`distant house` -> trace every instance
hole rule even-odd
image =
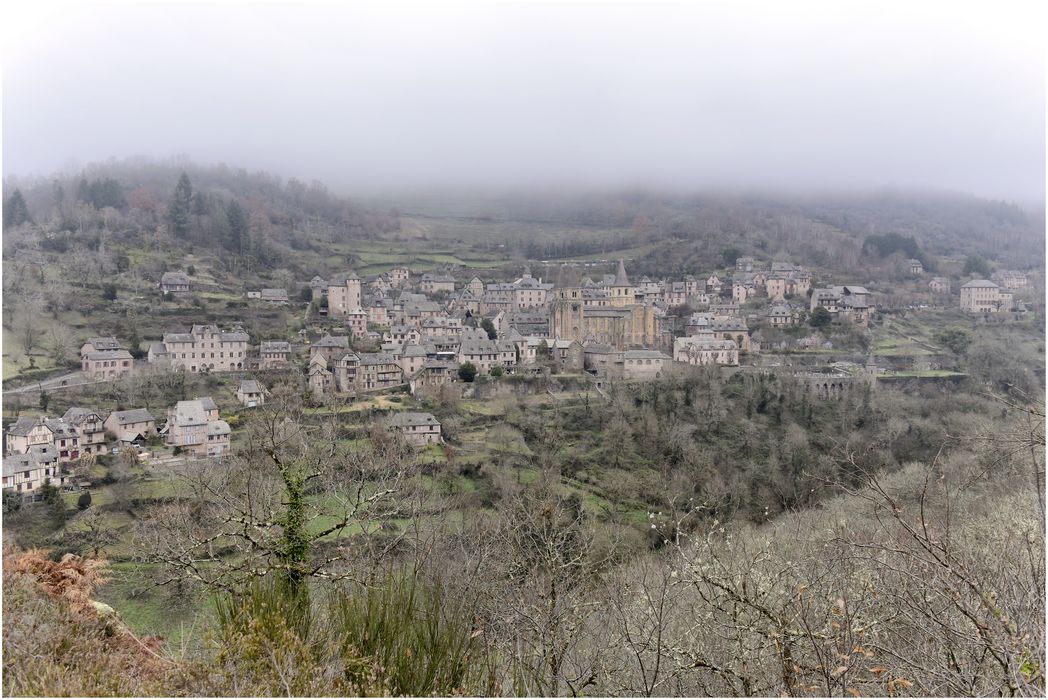
[[[409,382],[410,391],[413,395],[430,388],[452,383],[459,381],[458,373],[459,365],[454,359],[427,359],[421,368],[412,375]]]
[[[150,363],[167,362],[172,368],[184,370],[194,373],[205,371],[230,371],[243,369],[245,365],[249,335],[238,327],[230,331],[221,330],[218,326],[210,325],[194,325],[189,333],[166,333],[161,342],[152,344],[147,357]]]
[[[323,356],[326,361],[329,365],[342,357],[349,349],[349,336],[325,336],[310,346],[310,358],[311,362],[317,356]]]
[[[2,489],[26,495],[35,494],[48,480],[57,487],[64,486],[69,477],[65,475],[59,462],[56,448],[50,444],[34,446],[25,454],[14,454],[3,458],[2,467]]]
[[[249,408],[263,405],[265,402],[265,389],[257,380],[245,380],[240,382],[237,394],[238,401],[244,406]]]
[[[308,385],[313,394],[314,398],[318,399],[334,390],[334,375],[328,368],[328,362],[324,354],[317,353],[313,355],[310,360],[307,372],[307,377]]]
[[[418,447],[441,442],[441,424],[431,413],[417,412],[397,412],[387,419],[387,427],[399,433],[411,444]]]
[[[260,352],[259,369],[263,370],[270,369],[282,369],[288,367],[291,350],[290,342],[282,341],[263,341],[260,345]]]
[[[556,339],[548,343],[551,358],[559,373],[579,373],[583,371],[584,363],[584,348],[577,340]]]
[[[329,282],[319,276],[314,276],[314,277],[309,284],[311,291],[311,297],[313,301],[319,301],[328,295]]]
[[[964,284],[960,289],[960,305],[962,310],[972,313],[1007,311],[1010,307],[1010,303],[1006,307],[1002,298],[1002,288],[993,282],[985,279],[977,279]],[[1007,293],[1010,302],[1011,294],[1004,289]]]
[[[868,325],[869,319],[876,309],[870,302],[870,293],[865,287],[850,285],[814,289],[812,294],[810,310],[812,311],[821,306],[829,312],[833,320],[846,319],[858,325],[864,326]]]
[[[82,357],[87,354],[93,352],[118,350],[123,349],[119,341],[114,337],[92,337],[87,339],[80,349],[80,353]]]
[[[1030,286],[1029,278],[1026,272],[1011,270],[998,270],[992,275],[992,279],[997,282],[1003,287],[1010,289],[1022,289]]]
[[[271,288],[266,288],[260,290],[260,301],[277,304],[287,304],[289,301],[288,293],[286,289]]]
[[[918,275],[923,274],[924,271],[923,264],[920,260],[916,259],[909,259],[907,262],[909,268],[910,274],[914,275]]]
[[[13,425],[9,427],[5,435],[5,451],[9,453],[22,454],[28,452],[31,447],[49,444],[53,444],[54,432],[47,426],[43,417],[37,418],[22,416]]]
[[[381,389],[395,386],[403,382],[403,373],[400,366],[390,353],[360,353],[357,357],[358,363],[356,369],[355,386],[360,389],[365,390]],[[343,385],[351,384],[351,380],[347,378]]]
[[[328,313],[333,317],[341,317],[352,311],[360,308],[362,301],[362,291],[360,278],[354,272],[339,274],[329,282],[328,293]]]
[[[616,349],[610,345],[592,343],[584,346],[584,370],[599,377],[611,379],[623,379],[623,357],[624,351]]]
[[[710,336],[677,337],[674,342],[674,354],[673,359],[678,362],[693,365],[707,365],[711,364],[726,365],[738,365],[738,345],[732,340],[721,340],[715,339]]]
[[[367,331],[368,313],[361,307],[360,306],[349,310],[345,313],[346,324],[352,333],[354,337],[358,338],[363,337]]]
[[[798,314],[787,304],[778,304],[766,310],[765,317],[771,326],[776,327],[786,327],[794,325],[798,322]]]
[[[163,293],[184,294],[191,292],[191,283],[189,278],[184,272],[178,271],[166,272],[162,275],[160,283],[160,289]]]
[[[455,286],[455,280],[453,276],[445,274],[426,273],[421,276],[419,286],[420,290],[425,293],[430,294],[438,292],[454,292]]]
[[[79,439],[80,454],[103,454],[106,450],[105,426],[102,417],[92,409],[71,406],[61,418],[76,429]]]
[[[623,354],[623,378],[629,380],[637,380],[661,378],[672,363],[672,358],[662,352],[654,350],[625,350]]]
[[[227,422],[220,419],[218,410],[212,399],[208,397],[187,401],[179,401],[174,408],[169,409],[167,424],[164,431],[166,444],[176,447],[198,458],[219,456],[229,452],[231,429]]]
[[[403,267],[395,267],[388,272],[390,284],[394,287],[402,287],[407,286],[410,282],[410,269]]]
[[[146,437],[157,432],[155,419],[146,408],[118,411],[111,412],[104,422],[104,426],[107,432],[122,442],[131,442],[141,437]]]
[[[115,350],[100,350],[83,353],[81,357],[81,369],[90,378],[102,380],[112,380],[129,374],[133,371],[134,363],[132,355],[126,350],[117,349]]]
[[[5,438],[6,451],[13,454],[24,454],[39,446],[50,444],[56,449],[57,459],[61,462],[70,462],[78,460],[80,456],[79,433],[73,424],[61,418],[34,417],[21,417],[9,428]]]

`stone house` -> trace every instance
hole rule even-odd
[[[150,348],[148,358],[149,362],[168,362],[172,368],[195,373],[205,371],[220,372],[244,369],[247,357],[249,337],[242,329],[236,328],[231,331],[225,331],[214,325],[194,325],[189,333],[166,333],[160,343],[154,343]]]
[[[327,296],[329,286],[329,282],[319,276],[314,276],[314,277],[309,284],[311,291],[311,299],[318,302]]]
[[[923,263],[917,259],[908,259],[907,264],[908,268],[911,275],[919,275],[924,273]]]
[[[411,273],[409,269],[405,267],[399,266],[391,269],[388,274],[390,282],[393,287],[401,288],[409,285]]]
[[[476,367],[478,372],[482,374],[489,374],[492,367],[501,364],[501,356],[499,348],[493,340],[474,338],[469,338],[462,341],[458,349],[457,361],[460,365],[470,363]]]
[[[392,325],[387,331],[383,333],[383,342],[402,344],[406,343],[419,344],[423,338],[423,334],[418,327],[410,325]]]
[[[79,440],[80,453],[90,455],[104,454],[106,450],[106,437],[104,421],[98,413],[88,408],[72,407],[67,410],[62,419],[76,429]]]
[[[452,293],[455,289],[455,279],[452,275],[433,273],[426,273],[421,276],[419,284],[419,288],[423,293],[430,294],[438,292],[445,292]]]
[[[36,493],[48,479],[55,487],[65,486],[69,477],[65,475],[59,462],[56,448],[52,444],[35,445],[26,453],[15,454],[2,458],[2,489],[29,496]]]
[[[691,365],[707,365],[711,364],[726,365],[738,365],[738,347],[733,340],[719,340],[704,336],[677,337],[674,342],[674,361]]]
[[[410,391],[413,395],[430,388],[459,381],[458,372],[459,365],[455,360],[437,359],[427,359],[421,368],[412,375],[409,380]]]
[[[549,333],[549,317],[548,310],[544,308],[532,308],[530,309],[513,311],[505,315],[503,325],[509,329],[514,329],[524,336],[537,336],[546,337]]]
[[[764,315],[769,324],[773,327],[786,327],[796,325],[798,321],[798,314],[787,304],[778,304],[769,308]]]
[[[1030,286],[1029,275],[1025,272],[1014,270],[998,270],[992,275],[992,279],[1000,284],[1002,287],[1010,289],[1023,289]]]
[[[121,343],[114,337],[91,337],[81,346],[80,351],[81,357],[91,352],[106,351],[111,351],[123,349]]]
[[[367,319],[370,323],[381,326],[385,326],[389,324],[390,319],[389,314],[389,308],[386,303],[386,299],[375,299],[367,309]]]
[[[339,317],[344,316],[361,308],[362,301],[361,284],[360,278],[355,274],[351,272],[336,277],[329,283],[328,292],[328,314],[333,317]]]
[[[179,401],[168,413],[167,424],[165,428],[165,443],[170,446],[179,447],[184,452],[198,458],[219,456],[229,452],[231,430],[229,424],[220,419],[217,407],[210,398],[199,398],[188,401]]]
[[[309,387],[313,394],[314,398],[319,398],[334,391],[334,375],[328,368],[328,362],[326,358],[323,354],[316,354],[311,358],[307,372],[307,380]]]
[[[352,333],[354,337],[359,338],[363,337],[367,332],[368,314],[362,307],[358,307],[349,311],[345,314],[346,324]]]
[[[870,300],[870,293],[865,287],[852,285],[847,285],[815,289],[812,294],[810,310],[812,311],[821,306],[829,312],[834,321],[844,319],[861,326],[867,326],[870,318],[875,309]]]
[[[415,375],[424,365],[427,359],[427,354],[424,348],[419,344],[408,343],[403,346],[399,352],[395,354],[395,358],[405,377],[410,377]]]
[[[131,442],[140,437],[145,437],[157,432],[155,419],[146,408],[111,412],[103,424],[107,432],[115,438],[124,442]]]
[[[623,378],[627,380],[647,380],[661,378],[672,362],[672,358],[662,352],[654,350],[628,350],[623,352]]]
[[[13,454],[27,454],[31,449],[44,445],[51,445],[56,449],[57,459],[61,462],[72,462],[78,460],[80,456],[79,433],[74,425],[61,418],[34,417],[21,417],[9,429],[5,437],[5,447],[7,452]]]
[[[738,349],[744,352],[749,352],[752,348],[750,333],[745,320],[737,316],[728,316],[710,313],[696,313],[691,316],[686,325],[685,332],[687,336],[705,336],[712,339],[732,340]]]
[[[97,350],[81,354],[81,369],[84,374],[93,379],[104,380],[112,380],[130,374],[133,370],[134,363],[132,355],[126,350],[118,349],[114,350]]]
[[[181,295],[188,294],[191,290],[191,283],[189,278],[184,272],[178,271],[172,271],[163,273],[159,286],[162,293],[169,293]]]
[[[25,454],[34,446],[54,444],[54,431],[47,425],[45,417],[35,418],[24,416],[19,418],[8,430],[5,436],[5,452],[13,454]]]
[[[972,313],[996,312],[1010,308],[1010,304],[1006,308],[1001,298],[1001,287],[991,281],[983,279],[977,279],[964,284],[960,289],[960,305],[962,310]]]
[[[407,442],[417,447],[423,447],[429,444],[441,443],[441,424],[431,413],[417,412],[397,412],[387,418],[386,425],[392,430],[402,435]]]
[[[260,295],[259,297],[261,301],[274,304],[285,304],[289,303],[288,293],[286,289],[268,288],[260,289]]]
[[[264,405],[266,392],[263,386],[256,380],[249,380],[245,379],[240,382],[237,393],[238,401],[245,407],[250,408]]]
[[[319,355],[325,359],[327,367],[339,359],[349,350],[349,336],[332,336],[328,335],[323,337],[315,343],[310,346],[310,362]]]
[[[390,353],[361,353],[357,356],[359,360],[359,365],[356,374],[355,384],[358,389],[369,390],[389,388],[403,383],[403,373],[399,365]]]
[[[609,345],[601,344],[587,344],[583,349],[583,367],[585,371],[600,377],[605,377],[609,379],[623,379],[623,361],[624,351],[615,349]]]
[[[584,349],[581,343],[576,340],[557,339],[548,343],[552,360],[559,373],[581,373],[584,368]]]
[[[485,289],[485,284],[477,277],[475,276],[465,285],[464,290],[470,293],[474,298],[479,299],[483,296]]]
[[[291,347],[289,342],[283,341],[263,341],[260,346],[259,370],[280,369],[287,368],[290,364]]]

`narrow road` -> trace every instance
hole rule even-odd
[[[37,382],[15,389],[4,389],[3,395],[10,395],[34,393],[42,390],[49,391],[61,390],[100,383],[105,380],[87,380],[81,370]]]

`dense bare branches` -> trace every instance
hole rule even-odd
[[[349,542],[353,536],[365,542],[379,531],[381,521],[402,513],[390,497],[401,489],[408,471],[407,454],[399,443],[391,440],[380,447],[349,445],[339,440],[333,423],[306,424],[301,409],[291,392],[275,392],[275,398],[247,425],[245,446],[229,459],[186,462],[172,467],[172,476],[179,484],[180,498],[154,507],[138,532],[138,543],[149,559],[166,564],[171,581],[184,575],[211,586],[226,588],[277,571],[298,582],[306,578],[340,579],[354,576],[357,569],[345,563],[366,550]]]

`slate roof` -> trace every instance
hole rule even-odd
[[[433,414],[421,412],[399,412],[392,415],[388,420],[388,424],[393,427],[411,427],[416,426],[435,427],[440,428],[440,423]]]
[[[134,409],[122,411],[115,411],[110,414],[110,418],[115,415],[117,423],[120,425],[142,422],[155,421],[151,413],[145,408]]]

